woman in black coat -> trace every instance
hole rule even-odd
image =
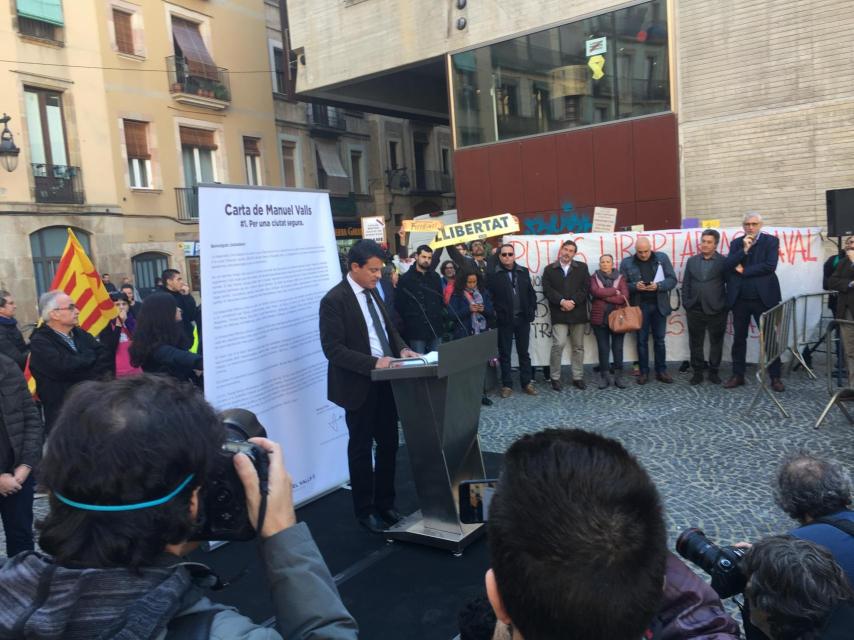
[[[202,370],[202,357],[189,351],[189,345],[183,330],[181,312],[173,296],[163,293],[156,293],[147,297],[140,314],[130,349],[131,365],[140,367],[147,373],[167,374],[179,380],[199,383]]]

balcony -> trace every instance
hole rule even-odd
[[[67,204],[84,204],[84,197],[81,171],[79,167],[60,165],[52,165],[40,163],[32,163],[32,168],[35,186],[35,202],[40,203]]]
[[[343,111],[335,107],[317,104],[307,104],[307,113],[309,128],[313,134],[318,134],[322,136],[333,137],[347,130],[346,121]]]
[[[446,193],[452,193],[454,190],[454,183],[452,177],[439,171],[431,170],[425,170],[421,171],[415,170],[410,190],[410,194],[415,195],[436,195]]]
[[[188,187],[186,188],[175,188],[177,208],[177,217],[181,220],[197,220],[199,211],[198,202],[198,187]]]
[[[218,68],[212,77],[202,76],[191,72],[186,60],[179,56],[168,56],[166,60],[169,86],[173,99],[178,103],[221,111],[229,107],[231,99],[228,70],[223,68]]]

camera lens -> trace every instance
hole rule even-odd
[[[677,540],[676,545],[677,552],[684,558],[695,564],[705,571],[710,572],[718,557],[719,553],[719,548],[708,539],[702,530],[695,528],[691,528],[684,531]]]

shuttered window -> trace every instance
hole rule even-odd
[[[124,120],[125,141],[127,150],[127,157],[134,158],[150,159],[150,155],[147,138],[147,131],[148,123],[130,120]]]
[[[259,145],[260,140],[258,138],[248,137],[243,138],[244,149],[244,153],[248,155],[261,156]]]
[[[195,76],[214,80],[218,80],[218,70],[203,41],[198,24],[172,16],[172,30],[174,38],[191,74]]]
[[[128,54],[135,54],[132,25],[132,18],[131,14],[116,9],[112,10],[116,44],[119,51]]]
[[[21,17],[52,24],[60,27],[64,25],[61,0],[16,0],[16,6],[18,14]]]
[[[216,150],[217,148],[214,139],[214,132],[209,130],[197,129],[183,126],[179,128],[181,142],[182,146],[202,148],[203,149]]]

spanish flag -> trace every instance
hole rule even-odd
[[[117,314],[114,304],[104,286],[100,276],[71,229],[68,228],[68,239],[55,275],[50,286],[50,290],[60,290],[69,295],[79,311],[79,327],[96,337]],[[36,382],[30,372],[28,359],[24,374],[31,394],[36,395]]]

